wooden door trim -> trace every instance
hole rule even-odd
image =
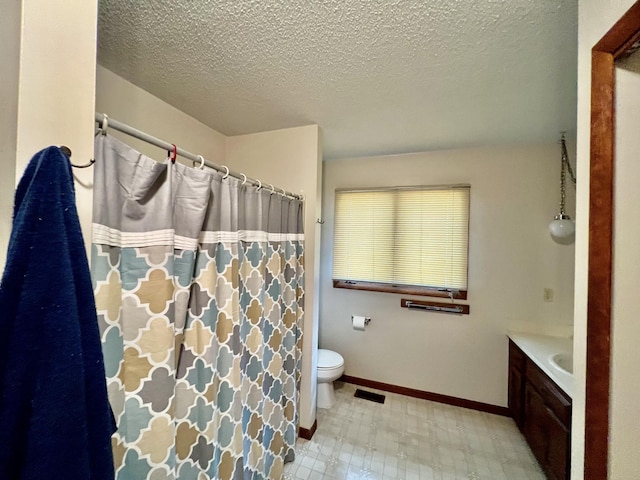
[[[585,424],[584,479],[589,480],[601,480],[608,478],[609,405],[611,338],[611,325],[614,175],[615,155],[615,60],[626,52],[640,37],[640,0],[638,0],[595,45],[592,50],[590,163],[589,239],[586,373]]]

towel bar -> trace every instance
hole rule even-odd
[[[425,301],[419,301],[407,299],[401,299],[401,307],[411,309],[436,312],[462,315],[469,314],[470,310],[469,305],[464,304],[444,303]]]

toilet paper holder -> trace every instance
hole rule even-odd
[[[365,326],[369,325],[370,321],[371,321],[371,317],[364,317]],[[353,323],[354,317],[354,315],[351,316],[351,320]]]

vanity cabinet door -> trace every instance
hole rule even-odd
[[[537,390],[542,397],[544,402],[562,424],[568,429],[570,429],[571,423],[571,399],[555,385],[553,381],[532,362],[528,362],[526,369],[526,378]]]
[[[510,414],[513,419],[520,430],[522,431],[524,427],[524,380],[522,372],[515,368],[511,367],[509,368],[508,399],[508,403]]]
[[[533,453],[550,480],[565,480],[569,479],[570,461],[570,433],[565,421],[567,407],[565,398],[552,383],[536,366],[529,362],[526,369],[525,380],[525,404],[524,435]],[[568,407],[570,413],[570,403]]]
[[[535,389],[527,382],[525,388],[525,413],[523,433],[534,455],[542,467],[546,470],[547,457],[546,453],[547,435],[547,410],[542,398]]]
[[[568,431],[561,421],[549,410],[547,427],[548,431],[547,470],[550,478],[564,480],[569,478],[570,454],[570,435]]]
[[[520,430],[522,431],[524,427],[524,387],[525,383],[524,379],[525,359],[524,353],[510,340],[509,343],[509,367],[508,390],[508,406],[511,416]]]

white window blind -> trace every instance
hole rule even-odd
[[[418,187],[368,190],[336,190],[335,213],[333,279],[348,281],[347,283],[367,282],[467,291],[468,239],[470,186],[447,186],[443,187]]]

